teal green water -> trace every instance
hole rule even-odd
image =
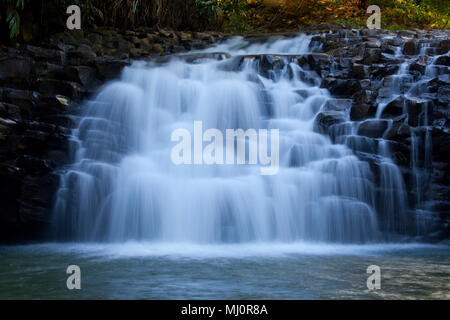
[[[448,246],[410,245],[365,245],[361,246],[306,244],[268,244],[203,246],[187,244],[167,244],[128,243],[124,244],[45,244],[24,246],[0,247],[0,299],[450,299],[450,251]],[[66,286],[66,268],[74,264],[81,267],[81,290],[68,290]],[[369,265],[378,265],[381,269],[381,290],[369,291],[366,286],[367,276],[366,270]]]

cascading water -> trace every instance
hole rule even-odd
[[[381,202],[376,200],[375,178],[368,163],[357,158],[351,149],[352,133],[356,129],[349,121],[348,111],[344,114],[351,130],[333,143],[330,137],[314,132],[314,122],[319,112],[323,111],[331,98],[327,90],[319,88],[320,80],[313,72],[304,70],[296,63],[297,55],[311,52],[309,36],[272,40],[259,44],[251,44],[240,38],[232,39],[211,49],[185,56],[179,56],[160,64],[139,62],[125,69],[120,80],[107,84],[92,101],[87,103],[74,135],[76,149],[74,162],[63,176],[55,205],[55,217],[60,238],[82,241],[122,241],[133,240],[208,243],[268,241],[290,242],[297,241],[352,242],[357,243],[384,240],[381,230],[404,232],[404,218],[405,188],[399,170],[389,158],[387,147],[380,143],[380,152],[384,157],[381,175]],[[171,134],[175,129],[184,128],[192,132],[194,121],[203,121],[204,128],[231,129],[280,129],[279,170],[276,175],[262,176],[257,165],[174,165],[170,157],[172,147]]]
[[[432,112],[432,97],[430,97],[430,83],[440,76],[440,66],[435,65],[436,59],[449,54],[435,55],[434,48],[430,47],[430,42],[418,42],[417,54],[406,56],[401,55],[402,47],[398,47],[393,57],[400,60],[400,66],[397,72],[390,79],[390,89],[385,92],[384,96],[378,98],[377,119],[382,118],[385,108],[391,103],[401,100],[402,115],[397,118],[405,124],[410,126],[411,156],[411,163],[412,171],[410,184],[413,188],[413,204],[415,216],[416,234],[425,234],[432,214],[429,208],[432,204],[431,175],[432,161],[431,157],[432,153],[431,125],[430,116]],[[405,199],[406,204],[406,196],[402,195],[401,198]],[[435,56],[429,58],[430,53]],[[424,70],[419,71],[422,65]]]

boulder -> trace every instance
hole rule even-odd
[[[409,144],[409,140],[411,136],[411,130],[410,126],[404,123],[404,119],[400,119],[398,120],[393,122],[392,126],[389,129],[385,134],[384,137],[385,139],[399,142],[400,141]]]
[[[84,86],[88,86],[95,82],[96,78],[96,71],[94,68],[86,66],[68,66],[64,67],[61,67],[50,71],[44,74],[42,78],[57,80],[61,80],[65,81],[76,82]]]
[[[31,62],[29,58],[23,57],[2,57],[0,60],[0,85],[14,86],[19,88],[24,89],[30,84],[31,78]]]
[[[371,138],[382,138],[389,126],[389,121],[387,120],[371,119],[364,121],[360,123],[357,133],[358,135],[365,136]]]
[[[32,71],[33,75],[37,78],[58,78],[54,76],[56,75],[64,75],[64,67],[60,65],[53,64],[48,62],[34,61],[33,62],[32,67]]]
[[[416,98],[408,98],[405,103],[406,109],[408,116],[408,124],[411,126],[428,125],[432,123],[432,119],[433,107],[431,102],[427,100]]]
[[[426,65],[418,62],[413,62],[409,67],[409,71],[411,72],[415,72],[413,71],[420,73],[422,75],[424,74],[426,69]]]
[[[150,53],[160,54],[164,53],[164,49],[162,45],[158,43],[154,43],[153,45],[152,43],[152,46],[150,50]]]
[[[404,45],[403,49],[403,53],[406,55],[415,55],[419,53],[417,43],[416,45],[416,41],[407,41]]]
[[[114,59],[105,57],[99,57],[95,59],[94,64],[96,68],[101,80],[108,80],[116,77],[119,76],[122,71],[122,69],[126,66],[130,64],[129,61],[119,60]]]
[[[444,128],[439,128],[433,127],[431,131],[433,150],[433,161],[437,161],[441,162],[448,163],[448,156],[450,153],[450,134],[448,130]]]
[[[445,39],[440,42],[440,47],[444,49],[450,50],[450,39]]]
[[[67,63],[70,65],[89,65],[97,57],[96,55],[89,46],[85,45],[81,45],[77,48],[73,48],[68,51],[67,56]]]
[[[381,49],[375,48],[367,48],[364,53],[363,63],[366,65],[372,65],[372,64],[380,62],[381,54]]]
[[[53,169],[51,163],[47,160],[45,160],[38,158],[26,155],[23,155],[18,158],[17,163],[17,164],[20,168],[24,169],[25,172],[36,175],[40,175],[48,173]]]
[[[19,168],[15,166],[10,164],[0,163],[0,200],[2,203],[2,210],[0,210],[0,225],[4,225],[14,223],[16,223],[18,219],[17,213],[18,207],[17,199],[19,198],[21,190],[23,171]]]
[[[334,111],[347,112],[351,108],[353,100],[351,99],[329,99],[325,104],[323,108],[324,111]]]
[[[388,76],[394,75],[398,71],[399,67],[399,63],[392,63],[388,64],[375,64],[370,66],[370,74],[372,75],[376,78],[384,78]]]
[[[39,79],[37,82],[39,92],[43,94],[52,95],[62,95],[73,99],[79,97],[80,93],[80,86],[78,83],[69,81],[50,79]]]
[[[177,34],[180,40],[183,42],[191,41],[193,38],[193,37],[192,33],[186,32],[178,32],[178,34]]]
[[[391,45],[387,43],[382,46],[382,52],[385,53],[392,55],[395,55],[396,51],[396,47]]]
[[[361,90],[361,85],[358,80],[352,79],[339,79],[328,77],[322,80],[321,88],[325,88],[329,90],[332,95],[338,97],[351,97],[355,93]]]
[[[353,99],[355,104],[366,104],[371,106],[375,106],[376,102],[376,92],[375,92],[371,90],[360,90],[353,95],[352,98]]]
[[[369,77],[369,70],[368,66],[362,65],[364,64],[360,64],[354,63],[356,64],[352,64],[351,69],[349,75],[350,77],[358,79],[364,79]]]
[[[368,117],[371,113],[371,106],[367,104],[363,103],[353,103],[353,104],[350,111],[350,117],[352,121],[360,121],[368,118]]]
[[[437,101],[435,102],[439,103],[437,104],[447,109],[448,111],[448,107],[450,104],[450,86],[439,86],[437,90]]]
[[[59,176],[55,174],[48,174],[41,176],[34,176],[28,175],[24,177],[21,190],[21,199],[19,202],[20,207],[19,210],[19,218],[21,222],[25,224],[39,222],[49,223],[51,218],[51,207],[53,199],[53,192],[57,188],[59,180]]]
[[[6,136],[14,132],[14,130],[17,124],[17,122],[13,120],[4,118],[0,118],[0,133],[4,136]]]
[[[50,94],[46,94],[41,96],[39,100],[37,105],[36,112],[40,115],[46,115],[63,113],[67,111],[69,106],[70,101],[68,97],[61,95]]]
[[[65,55],[64,51],[55,49],[51,49],[39,47],[28,45],[27,48],[33,58],[39,61],[43,61],[47,62],[61,65],[65,63]]]
[[[327,54],[321,53],[313,53],[298,59],[299,63],[299,65],[303,67],[303,66],[308,65],[310,70],[316,71],[316,73],[320,75],[322,70],[326,68],[326,67],[329,63],[329,57]]]
[[[96,70],[93,68],[86,66],[74,66],[70,67],[66,67],[64,70],[66,75],[66,79],[64,79],[72,82],[76,82],[84,86],[90,86],[96,79]]]
[[[342,112],[332,111],[323,111],[325,112],[320,112],[316,117],[314,123],[314,130],[322,134],[329,134],[330,132],[330,128],[334,125],[345,122],[346,121],[346,117],[345,116]]]
[[[4,89],[4,95],[7,102],[19,106],[23,110],[30,111],[34,108],[36,104],[39,99],[40,95],[38,92],[25,90],[21,90],[6,88],[8,89]]]
[[[390,118],[398,116],[403,114],[404,110],[405,101],[405,97],[403,96],[398,96],[398,97],[388,103],[385,107],[382,112],[382,117],[385,118]]]
[[[42,156],[45,151],[47,147],[46,143],[49,136],[49,134],[41,131],[36,131],[26,130],[23,135],[17,147],[18,151],[22,154],[26,154],[31,155],[38,157]]]
[[[441,65],[450,66],[450,56],[446,55],[445,55],[438,57],[434,63],[436,65]]]
[[[367,137],[354,135],[349,135],[345,137],[345,145],[354,151],[367,153],[376,154],[377,152],[378,143],[376,139],[372,139]]]
[[[20,120],[22,118],[21,111],[20,107],[16,105],[5,103],[0,103],[0,117],[4,117],[12,119]]]

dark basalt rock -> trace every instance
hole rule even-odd
[[[36,108],[35,113],[39,115],[46,115],[62,113],[68,110],[69,105],[70,101],[67,97],[60,95],[46,94],[41,96],[39,100]]]
[[[355,93],[361,90],[361,85],[358,80],[352,79],[338,79],[329,77],[331,78],[324,78],[320,87],[328,89],[333,96],[340,97],[351,97]]]
[[[7,118],[20,120],[22,116],[21,115],[21,111],[20,107],[17,106],[12,104],[4,103],[0,103],[0,117],[4,117]]]
[[[329,63],[329,57],[327,54],[321,53],[313,53],[315,54],[310,54],[303,57],[299,59],[299,65],[303,67],[306,65],[309,66],[309,69],[315,71],[319,75],[321,75],[322,70],[326,69]]]
[[[34,91],[22,90],[15,89],[5,88],[3,94],[3,96],[6,102],[19,106],[21,110],[25,110],[29,111],[33,109],[36,105],[39,100],[40,96],[39,92]]]
[[[403,49],[403,53],[406,55],[415,55],[419,53],[419,50],[416,41],[409,41],[405,43]]]
[[[377,78],[382,78],[393,75],[397,72],[399,68],[399,64],[375,64],[370,66],[370,73],[372,77]]]
[[[31,60],[26,57],[9,57],[8,56],[0,58],[0,85],[11,86],[22,89],[26,88],[30,85],[31,79]]]
[[[314,123],[314,130],[320,133],[324,134],[328,134],[330,133],[330,129],[334,125],[345,122],[346,121],[346,117],[345,116],[342,112],[334,111],[323,111],[325,112],[320,112],[316,117]]]
[[[80,45],[78,48],[69,49],[67,55],[67,63],[70,65],[87,65],[91,63],[97,56],[92,50],[89,46],[84,45]]]
[[[2,203],[2,210],[0,210],[0,220],[3,222],[0,226],[4,227],[12,223],[16,223],[18,219],[18,208],[19,206],[17,200],[20,196],[21,189],[22,183],[23,171],[19,168],[13,165],[4,163],[0,163],[0,200]],[[0,233],[0,239],[2,236]]]
[[[381,56],[381,49],[375,48],[370,48],[365,50],[363,62],[366,65],[371,65],[380,62]]]
[[[426,65],[418,62],[415,62],[409,66],[409,71],[412,72],[416,71],[422,75],[424,74],[426,69]]]
[[[446,128],[440,128],[434,127],[431,132],[432,136],[433,152],[433,160],[439,162],[444,162],[448,164],[448,156],[450,153],[450,131]]]
[[[361,152],[371,154],[377,154],[378,142],[376,139],[374,139],[362,136],[350,135],[345,138],[345,145],[349,147],[351,149],[356,152]]]
[[[365,136],[371,138],[382,138],[384,134],[388,128],[389,124],[389,120],[382,120],[372,119],[368,120],[362,121],[357,131],[358,135]]]
[[[362,64],[358,64],[356,63],[352,65],[351,70],[349,76],[356,79],[364,79],[369,77],[369,67]]]
[[[437,101],[438,105],[445,107],[448,109],[448,107],[450,104],[450,86],[446,85],[447,86],[439,86],[437,90]]]
[[[382,115],[383,118],[390,118],[398,116],[403,114],[405,104],[405,100],[406,100],[404,96],[399,96],[387,104],[383,110]]]
[[[371,109],[372,109],[370,105],[363,103],[354,103],[352,106],[350,113],[350,119],[353,121],[359,121],[365,119],[369,116]]]
[[[51,79],[39,79],[37,82],[38,90],[43,94],[52,95],[56,95],[60,94],[70,98],[79,98],[81,86],[77,83],[68,81]]]
[[[22,155],[17,161],[17,164],[27,172],[32,174],[36,174],[40,175],[48,173],[54,168],[50,163],[48,160],[41,159],[26,155]]]
[[[98,57],[94,60],[93,64],[97,70],[98,73],[101,80],[106,80],[111,79],[118,76],[121,72],[124,67],[131,63],[128,61],[123,61],[106,57]]]
[[[385,133],[384,138],[388,140],[399,141],[406,142],[404,143],[409,143],[409,140],[411,136],[411,129],[409,125],[404,123],[404,117],[403,117],[398,120],[393,122],[393,123],[389,130]]]
[[[66,81],[75,82],[83,86],[89,86],[96,81],[96,71],[94,68],[86,66],[68,66],[59,68],[50,70],[43,75],[44,78],[56,80],[62,80]]]
[[[331,99],[326,102],[323,108],[324,111],[332,111],[345,112],[350,110],[353,101],[350,99]]]
[[[432,118],[433,110],[433,106],[431,102],[427,100],[415,98],[408,98],[405,103],[406,109],[408,116],[408,123],[410,126],[414,126],[431,124],[433,120]]]
[[[441,56],[437,58],[434,64],[437,65],[441,65],[450,66],[450,56],[444,55],[445,56]]]
[[[49,63],[53,63],[59,65],[64,64],[65,60],[65,55],[64,51],[56,49],[51,49],[40,47],[39,47],[28,45],[27,48],[28,51],[33,58],[38,61],[43,61]]]

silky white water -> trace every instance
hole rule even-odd
[[[314,120],[330,98],[328,91],[319,87],[321,81],[316,74],[299,67],[294,56],[311,52],[309,36],[300,36],[250,44],[240,37],[207,50],[173,58],[161,64],[137,62],[124,70],[121,78],[104,86],[93,100],[86,103],[74,134],[74,162],[63,175],[55,204],[55,223],[60,239],[113,242],[133,241],[206,244],[263,242],[284,243],[306,241],[358,243],[383,241],[383,229],[395,233],[404,230],[403,207],[404,184],[399,182],[398,169],[393,162],[385,160],[381,204],[375,205],[374,176],[367,162],[360,161],[349,147],[342,144],[333,144],[330,138],[314,131]],[[192,133],[194,121],[202,121],[204,129],[280,129],[279,152],[280,166],[277,175],[261,176],[258,165],[174,165],[170,156],[175,143],[171,139],[171,132],[184,127]],[[266,62],[274,58],[269,69]],[[275,53],[280,56],[261,56]]]

